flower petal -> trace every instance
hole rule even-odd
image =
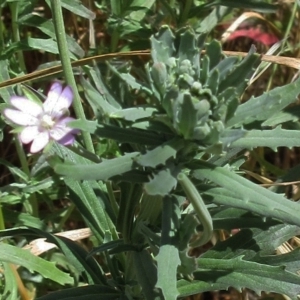
[[[73,120],[75,120],[74,119],[70,117],[67,117],[60,120],[60,121],[56,123],[55,127],[51,130],[50,131],[50,135],[54,140],[59,141],[69,134],[73,135],[78,133],[79,131],[79,130],[71,128],[67,126],[67,123]]]
[[[45,101],[43,105],[45,113],[46,112],[52,112],[54,108],[57,103],[60,96],[62,92],[62,85],[58,82],[54,82],[51,86],[49,91],[47,95],[47,99]]]
[[[66,145],[70,145],[74,143],[75,142],[75,138],[73,133],[70,133],[66,135],[61,139],[57,141],[59,143],[66,146]]]
[[[32,153],[36,153],[43,149],[49,142],[50,141],[49,132],[47,131],[43,131],[45,132],[40,132],[34,139],[31,145],[30,152]]]
[[[29,127],[25,127],[20,134],[20,137],[21,141],[23,144],[27,144],[33,141],[39,134],[38,126],[27,126]]]
[[[4,116],[14,123],[18,125],[26,126],[35,125],[38,123],[38,119],[36,117],[20,111],[11,109],[5,109],[3,112]]]
[[[10,102],[14,107],[25,113],[36,117],[40,114],[41,114],[43,110],[42,106],[33,101],[23,97],[13,96],[12,98],[11,96]]]
[[[73,99],[73,92],[71,88],[72,87],[66,86],[61,92],[58,96],[58,93],[59,89],[57,86],[52,92],[52,86],[51,88],[47,98],[44,104],[44,108],[45,112],[50,112],[52,116],[54,116],[57,118],[61,117],[68,109],[72,103]],[[60,88],[62,88],[61,86],[60,84]]]

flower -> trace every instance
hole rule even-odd
[[[52,139],[64,145],[68,145],[73,143],[75,139],[74,135],[78,133],[78,130],[68,127],[67,123],[75,119],[68,117],[68,109],[72,103],[73,99],[73,93],[71,87],[68,86],[64,87],[58,82],[54,82],[49,91],[46,99],[43,104],[39,104],[31,100],[24,97],[14,96],[10,99],[10,103],[15,109],[6,108],[3,112],[6,118],[16,124],[24,127],[19,136],[22,143],[27,144],[32,142],[30,150],[31,153],[36,153],[43,149]]]

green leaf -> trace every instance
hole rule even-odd
[[[129,143],[154,146],[160,145],[166,141],[166,138],[164,134],[160,134],[149,130],[144,130],[133,128],[122,128],[117,126],[104,124],[103,125],[97,124],[99,123],[95,121],[78,120],[72,121],[67,124],[71,127],[80,129],[88,131],[90,133],[98,135],[99,137],[112,139],[122,143]]]
[[[300,118],[300,106],[299,105],[295,106],[289,107],[281,111],[280,111],[262,123],[262,126],[267,126],[274,127],[280,124],[291,121],[294,122],[298,121]]]
[[[278,255],[258,255],[252,259],[254,261],[261,264],[265,264],[275,266],[285,266],[287,271],[294,273],[298,275],[299,275],[300,265],[300,259],[299,261],[300,255],[300,248],[296,248],[290,252]]]
[[[159,254],[156,257],[158,268],[157,273],[158,271],[158,279],[156,285],[159,288],[161,288],[165,299],[176,299],[179,294],[176,285],[177,269],[181,261],[180,261],[178,249],[173,245],[166,244],[161,246],[159,250]]]
[[[80,212],[98,240],[102,242],[104,237],[104,233],[113,231],[114,227],[111,219],[113,219],[114,215],[103,185],[93,180],[80,182],[69,176],[64,180],[70,192],[70,197]],[[93,166],[97,166],[83,157],[60,145],[56,144],[51,149],[50,154],[54,153],[65,159],[67,163],[76,163],[86,169]]]
[[[297,97],[300,92],[300,79],[297,79],[296,81],[281,87],[278,87],[258,97],[252,97],[246,102],[240,105],[237,109],[234,116],[227,121],[226,127],[239,126],[259,121],[264,121],[270,118],[275,115],[288,105],[296,101]]]
[[[254,53],[254,46],[250,50],[248,54],[239,64],[235,66],[223,80],[220,80],[219,88],[218,89],[219,93],[225,90],[230,87],[234,86],[238,92],[238,94],[241,94],[244,90],[246,86],[246,80],[250,77],[253,72],[253,68],[260,60],[260,55]],[[216,68],[220,69],[218,67],[218,66]]]
[[[14,299],[18,299],[19,294],[18,285],[18,279],[16,276],[14,268],[16,267],[14,265],[5,262],[1,262],[1,263],[3,270],[3,275],[5,279],[4,290],[2,291],[1,289],[1,296],[5,299],[9,299],[13,300]]]
[[[230,147],[235,147],[247,149],[252,149],[258,147],[268,147],[275,150],[279,147],[300,147],[300,132],[297,130],[286,130],[281,128],[281,125],[272,130],[251,130],[246,132],[238,139],[234,141],[230,144]]]
[[[165,165],[167,160],[171,158],[175,158],[178,151],[184,147],[185,143],[182,139],[173,139],[157,147],[152,150],[147,151],[146,154],[142,154],[137,156],[134,160],[136,163],[144,167],[150,167],[154,168],[158,166],[159,165]]]
[[[157,273],[156,266],[154,265],[152,257],[148,251],[145,249],[139,252],[135,251],[130,252],[134,266],[134,270],[136,274],[136,279],[142,287],[144,296],[148,300],[157,300],[162,299],[159,292],[155,287],[155,284],[157,280]]]
[[[43,277],[48,278],[62,285],[73,284],[74,280],[70,275],[63,272],[56,267],[54,263],[48,262],[41,258],[34,255],[28,251],[14,246],[3,243],[1,243],[0,248],[0,253],[1,261],[8,262],[16,265],[20,265],[26,268],[32,272],[36,272],[40,273]]]
[[[85,286],[75,288],[67,289],[55,292],[50,293],[47,295],[37,298],[37,300],[58,300],[56,299],[63,300],[95,300],[104,299],[111,300],[120,299],[121,295],[119,291],[111,287],[98,285],[91,285]]]
[[[296,235],[299,235],[300,231],[300,227],[293,225],[278,224],[265,229],[254,228],[248,229],[244,229],[224,241],[220,242],[203,254],[202,258],[223,259],[230,259],[243,256],[243,260],[257,261],[260,255],[262,257],[273,254],[278,247]],[[262,265],[267,263],[261,260]]]
[[[142,119],[151,117],[153,114],[158,112],[156,108],[148,107],[144,106],[146,107],[134,107],[121,110],[117,111],[115,111],[109,115],[111,119],[112,118],[123,119],[129,121],[134,122]]]
[[[223,167],[217,167],[206,162],[198,162],[196,168],[199,168],[191,173],[198,180],[208,180],[223,188],[215,188],[213,192],[218,191],[220,196],[218,197],[214,197],[214,201],[219,204],[228,205],[233,207],[245,209],[259,214],[265,216],[273,217],[283,221],[289,224],[294,224],[300,226],[300,216],[299,218],[300,208],[299,204],[288,200],[282,196],[255,184],[246,179]],[[226,193],[229,196],[226,200]],[[209,191],[205,193],[209,195]]]
[[[145,2],[144,0],[133,0],[130,6],[129,11],[131,10],[130,15],[129,13],[129,18],[132,20],[139,22],[144,19],[145,16],[147,12],[148,12],[155,2],[155,0],[149,0]]]
[[[176,186],[177,182],[177,176],[180,171],[181,170],[177,167],[173,166],[166,168],[152,174],[150,179],[149,182],[148,182],[144,184],[144,188],[147,194],[150,195],[154,195],[152,196],[159,195],[164,196],[169,194]]]
[[[113,106],[108,102],[104,93],[105,92],[101,93],[94,88],[89,81],[84,79],[85,78],[81,78],[81,82],[85,91],[85,95],[89,103],[92,108],[95,115],[98,116],[100,110],[102,116],[108,116],[112,113],[118,110],[117,109],[117,108]]]
[[[95,259],[91,257],[87,258],[89,253],[83,249],[80,245],[73,241],[69,239],[59,236],[53,235],[45,231],[40,230],[35,228],[21,228],[8,229],[0,231],[0,237],[20,236],[35,236],[42,237],[46,238],[48,242],[52,243],[58,246],[58,247],[68,259],[69,262],[75,267],[77,271],[81,272],[83,278],[87,283],[92,284],[105,284],[106,280],[100,266]],[[53,264],[48,262],[47,262],[47,264]]]
[[[56,173],[63,175],[76,180],[101,180],[105,181],[115,176],[122,174],[131,170],[134,168],[134,158],[136,158],[139,152],[135,152],[127,154],[120,157],[115,158],[101,162],[102,163],[85,165],[79,164],[57,163],[53,166]]]
[[[158,62],[162,62],[166,64],[168,63],[168,60],[172,55],[175,50],[174,45],[173,47],[174,36],[172,32],[168,26],[162,26],[159,32],[150,38],[151,42],[151,52],[152,58],[154,63]]]
[[[209,259],[201,258],[198,260],[199,268],[194,274],[195,280],[210,283],[211,289],[216,289],[214,286],[215,284],[219,287],[217,289],[227,289],[233,287],[239,290],[243,288],[248,288],[253,290],[259,294],[263,291],[284,294],[296,300],[298,295],[300,294],[300,277],[285,270],[285,267],[275,267],[243,260],[241,256],[233,259]]]
[[[53,23],[53,21],[42,17],[37,15],[29,14],[31,15],[26,15],[26,16],[19,19],[19,23],[36,28],[40,30],[45,34],[53,39],[56,39],[55,31]],[[84,51],[74,39],[68,35],[66,35],[66,38],[69,50],[78,57],[82,58],[85,54]]]
[[[68,10],[72,12],[76,15],[92,20],[95,18],[95,13],[88,9],[83,5],[82,4],[80,0],[61,0],[61,6]],[[46,0],[47,3],[49,7],[51,7],[50,2],[52,0]]]

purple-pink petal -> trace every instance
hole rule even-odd
[[[58,100],[62,92],[63,87],[62,86],[59,82],[54,82],[51,86],[46,99],[43,105],[44,109],[44,111],[48,112],[52,112],[57,104],[58,102]]]
[[[31,145],[30,152],[32,153],[36,153],[40,151],[48,144],[50,140],[49,133],[48,131],[43,131],[45,132],[41,132],[36,136]]]
[[[26,98],[17,96],[13,96],[10,100],[11,105],[12,105],[16,108],[24,113],[36,117],[40,114],[41,114],[43,110],[42,106],[33,101]]]
[[[51,89],[46,100],[44,104],[44,108],[45,112],[50,112],[54,117],[58,118],[65,114],[65,113],[68,109],[72,103],[73,99],[73,92],[71,88],[72,87],[67,86],[62,90],[60,90],[60,94],[56,93],[59,91],[58,86],[55,90],[54,88],[52,93]]]
[[[23,129],[19,136],[22,143],[27,144],[31,142],[38,136],[40,132],[39,131],[38,126],[28,126]]]
[[[4,116],[14,123],[18,125],[27,126],[37,125],[38,121],[37,117],[36,117],[20,111],[12,109],[5,109],[3,112]]]
[[[75,141],[74,133],[70,133],[66,135],[61,139],[57,141],[59,143],[66,146],[66,145],[70,145],[74,143]]]

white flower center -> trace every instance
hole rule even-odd
[[[56,122],[55,123],[55,119],[54,121],[51,116],[47,114],[45,114],[41,117],[40,122],[40,126],[43,128],[48,130],[53,128]]]

